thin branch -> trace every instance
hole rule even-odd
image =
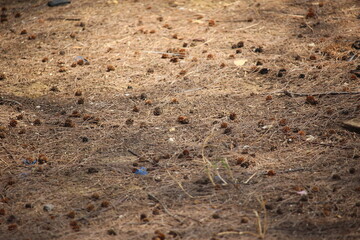
[[[1,146],[9,156],[12,160],[15,160],[14,156],[12,154],[4,145],[5,144],[1,144]]]
[[[159,203],[167,214],[175,219],[176,221],[181,222],[181,220],[175,215],[170,212],[169,211],[165,205],[156,197],[153,194],[149,193],[148,194],[148,198],[153,201]]]
[[[318,93],[296,93],[285,90],[278,93],[282,93],[290,97],[294,97],[309,96],[317,96],[334,95],[355,95],[360,94],[360,92],[336,92]]]
[[[256,172],[250,176],[244,183],[245,184],[246,184],[258,173]]]
[[[5,99],[1,97],[0,98],[0,104],[3,103],[7,103],[5,102],[12,103],[22,106],[23,105],[19,102],[11,99]]]

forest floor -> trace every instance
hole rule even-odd
[[[125,239],[350,239],[360,239],[360,134],[344,127],[344,121],[360,117],[360,35],[360,1],[256,0],[179,0],[175,1],[155,0],[74,0],[68,5],[48,8],[46,0],[18,1],[2,0],[1,4],[0,49],[0,239],[24,240]]]

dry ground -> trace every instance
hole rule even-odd
[[[359,134],[343,128],[342,121],[360,116],[360,98],[359,77],[354,71],[359,64],[359,51],[354,43],[359,40],[360,0],[319,1],[295,0],[241,0],[237,1],[185,0],[174,1],[156,0],[91,0],[73,0],[70,5],[48,8],[46,1],[2,0],[0,6],[5,8],[0,26],[0,179],[0,239],[32,240],[59,239],[254,239],[261,237],[268,239],[360,239],[360,197]],[[148,175],[134,174],[141,167],[147,167]],[[347,93],[334,95],[315,95],[328,92]],[[302,96],[288,94],[284,91],[306,94]],[[260,219],[262,230],[257,227]]]

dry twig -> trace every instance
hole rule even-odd
[[[310,96],[317,96],[334,95],[353,95],[360,94],[360,92],[336,92],[318,93],[296,93],[285,90],[280,92],[288,96],[293,97]]]

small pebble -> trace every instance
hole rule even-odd
[[[52,204],[45,204],[43,208],[43,210],[49,212],[53,210],[54,209],[54,205]]]

